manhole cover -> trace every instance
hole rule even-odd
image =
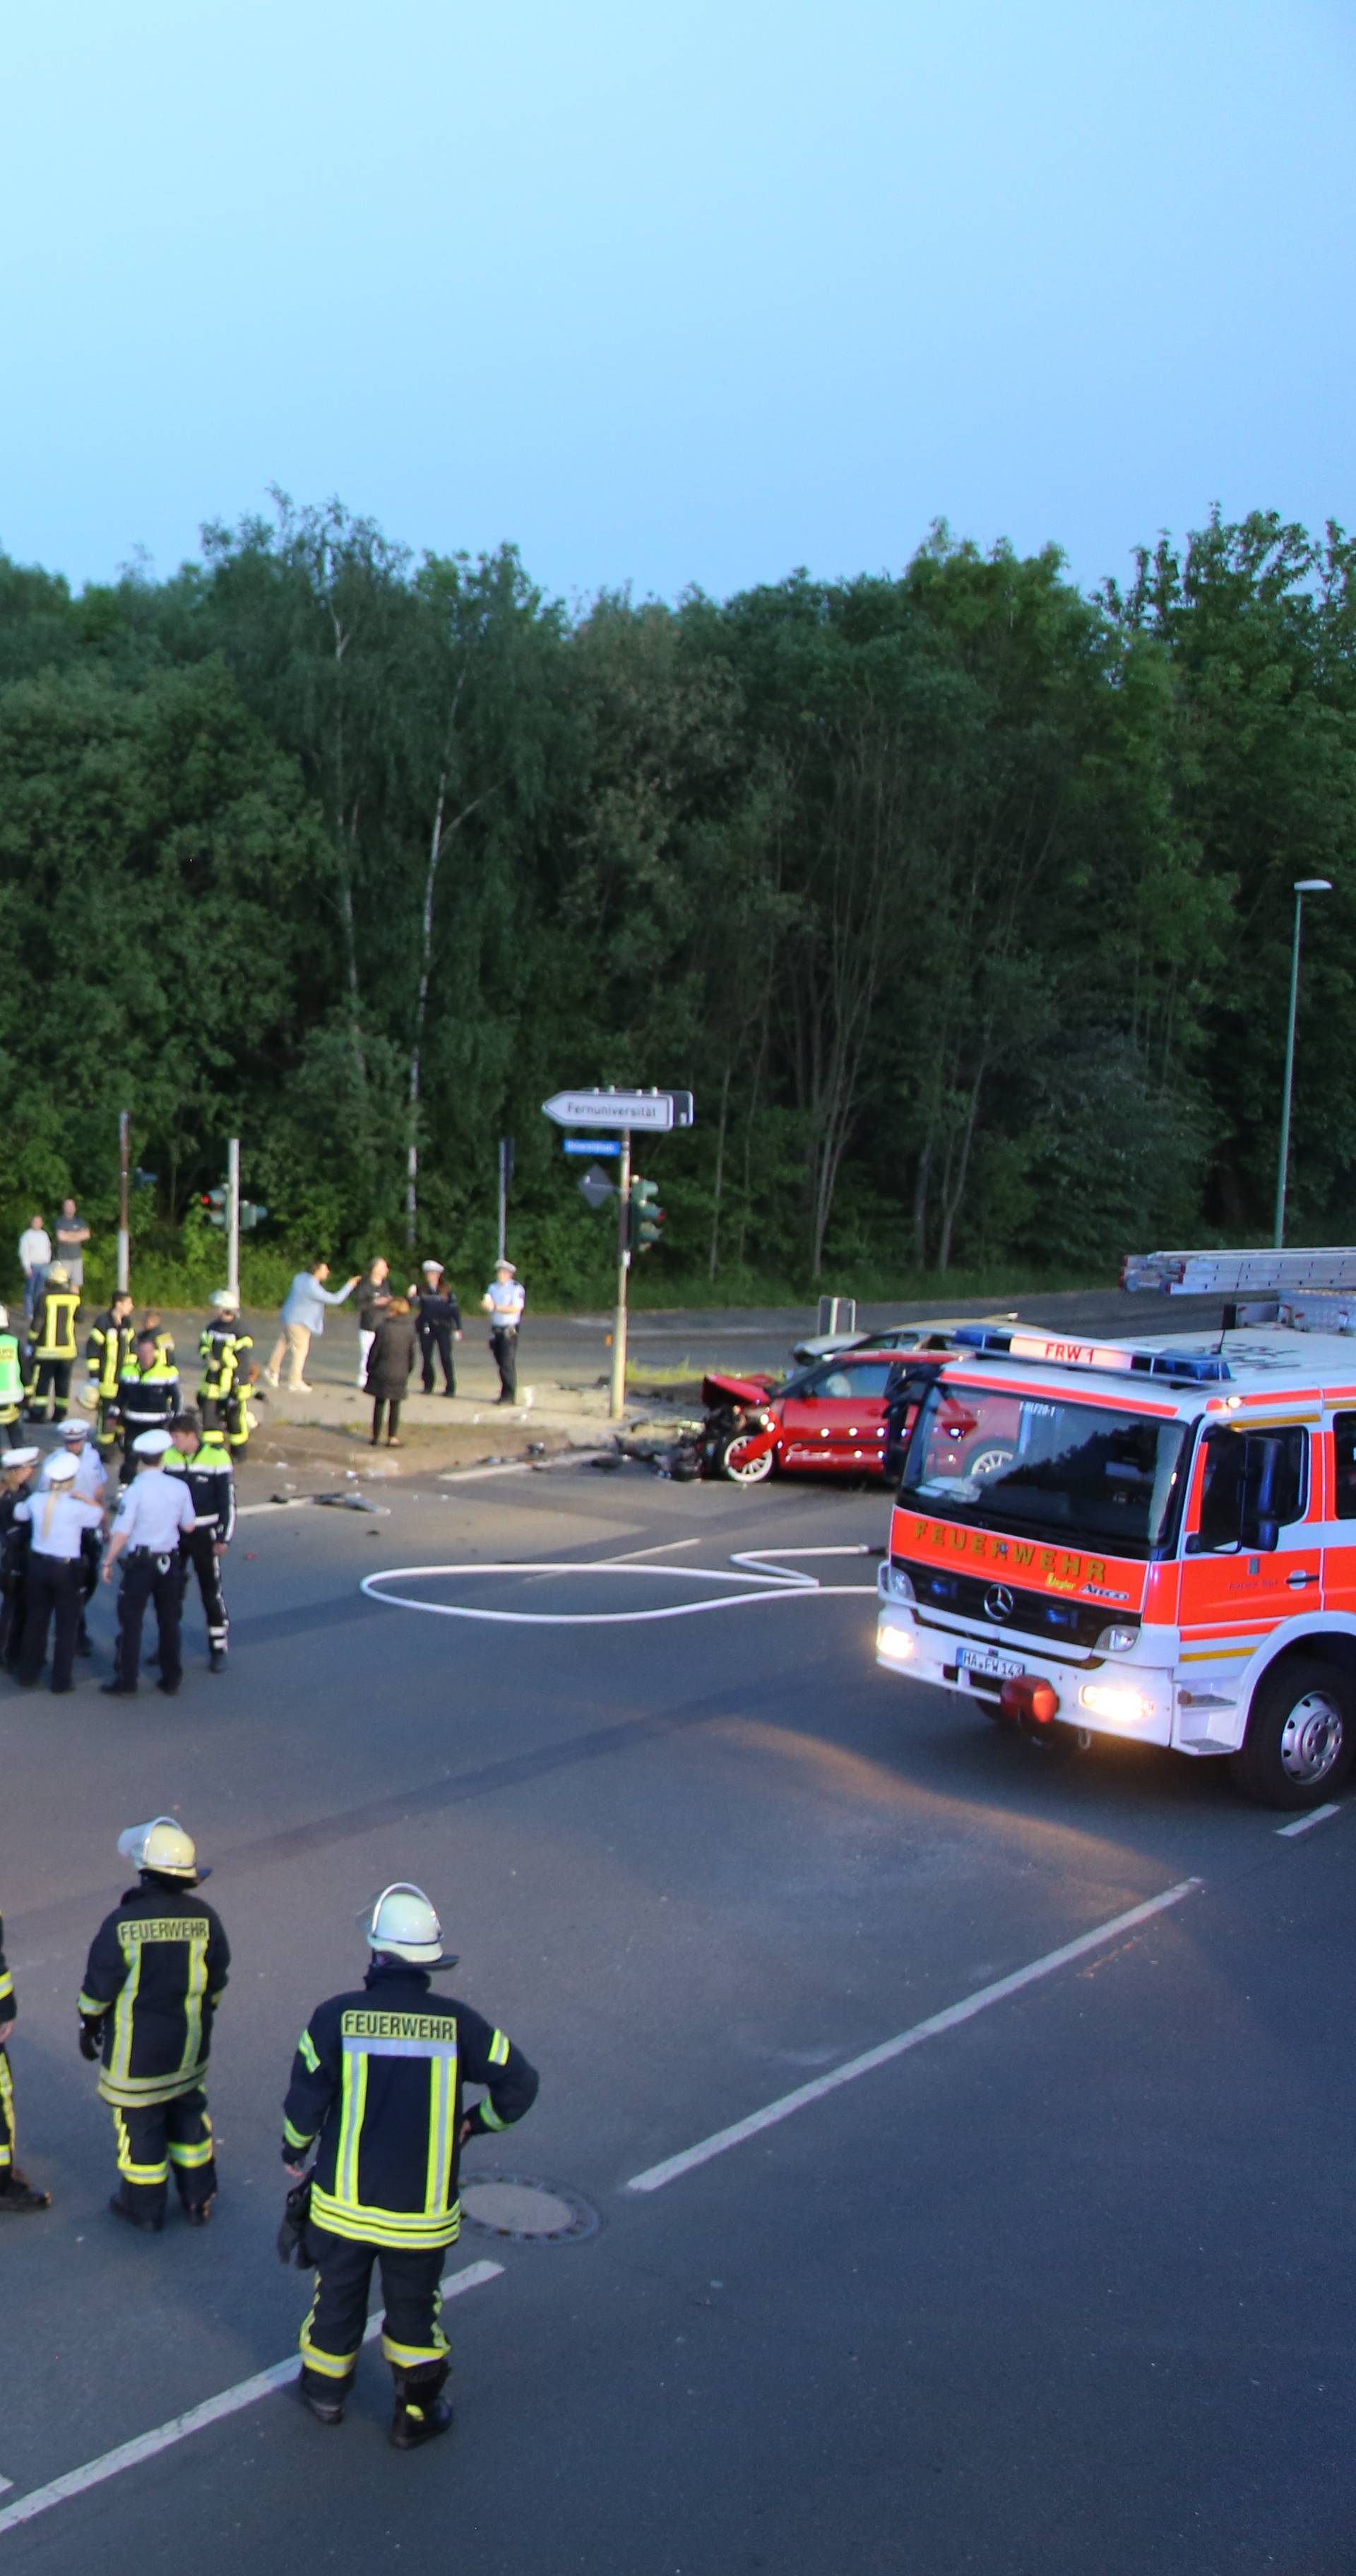
[[[521,2241],[554,2243],[580,2239],[594,2234],[600,2223],[598,2214],[576,2194],[536,2179],[503,2174],[479,2174],[461,2184],[461,2206],[464,2220],[480,2233]]]

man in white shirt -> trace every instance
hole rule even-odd
[[[172,1444],[169,1432],[156,1429],[140,1434],[133,1444],[138,1472],[122,1494],[103,1568],[103,1581],[110,1582],[115,1562],[126,1552],[118,1606],[118,1635],[114,1679],[101,1687],[106,1695],[133,1695],[137,1692],[143,1622],[148,1603],[155,1602],[160,1660],[159,1690],[166,1696],[177,1695],[182,1677],[180,1541],[196,1520],[194,1506],[184,1478],[164,1475],[164,1459]]]
[[[525,1305],[525,1291],[517,1281],[515,1264],[505,1260],[497,1264],[495,1277],[481,1300],[482,1309],[490,1315],[492,1327],[489,1338],[489,1345],[500,1375],[501,1391],[497,1404],[514,1404],[517,1394],[516,1354],[518,1333]]]
[[[77,1499],[72,1491],[76,1470],[72,1457],[59,1454],[48,1463],[45,1485],[16,1507],[14,1519],[31,1525],[31,1543],[25,1578],[25,1625],[16,1678],[23,1688],[36,1686],[45,1656],[49,1624],[54,1620],[51,1690],[60,1694],[73,1688],[73,1664],[81,1612],[81,1554],[86,1534],[102,1527],[103,1513],[100,1505]]]
[[[18,1252],[25,1279],[24,1309],[26,1318],[30,1323],[45,1286],[46,1272],[53,1258],[51,1241],[39,1212],[30,1217],[29,1225],[19,1239]]]
[[[37,1478],[39,1491],[48,1485],[63,1453],[74,1459],[74,1479],[69,1489],[77,1500],[97,1504],[102,1512],[106,1503],[107,1474],[86,1418],[77,1415],[61,1424],[60,1435],[64,1450],[50,1453]],[[98,1534],[87,1531],[81,1554],[81,1607],[76,1652],[86,1657],[92,1652],[86,1614],[98,1582],[101,1548]]]

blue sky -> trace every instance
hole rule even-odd
[[[199,522],[264,508],[273,481],[304,501],[336,494],[418,548],[519,546],[536,577],[566,597],[625,582],[668,596],[692,581],[720,595],[804,563],[823,575],[900,566],[938,516],[980,542],[1062,543],[1080,580],[1123,572],[1135,541],[1255,505],[1354,520],[1356,13],[1331,0],[808,0],[584,0],[469,9],[455,0],[123,0],[8,13],[0,170],[0,544],[79,580],[105,578],[142,546],[162,573],[195,550]]]

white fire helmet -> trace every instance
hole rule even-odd
[[[212,1291],[208,1302],[213,1309],[223,1312],[236,1312],[239,1308],[240,1301],[238,1292],[226,1288]]]
[[[365,1937],[373,1951],[399,1958],[418,1967],[437,1968],[455,1966],[457,1956],[444,1954],[442,1929],[436,1911],[425,1894],[411,1883],[392,1883],[377,1895],[364,1921]]]
[[[140,1870],[151,1870],[162,1876],[179,1879],[192,1886],[208,1873],[199,1871],[195,1845],[191,1837],[175,1819],[162,1816],[126,1831],[118,1837],[118,1852]]]

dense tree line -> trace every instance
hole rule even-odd
[[[13,1227],[69,1186],[105,1225],[113,1211],[115,1111],[133,1111],[143,1233],[194,1256],[196,1195],[220,1177],[224,1137],[238,1131],[276,1249],[354,1253],[417,1235],[474,1263],[490,1250],[496,1138],[516,1136],[515,1241],[543,1289],[594,1295],[607,1272],[609,1224],[586,1211],[539,1104],[560,1082],[654,1082],[695,1091],[699,1125],[654,1152],[670,1218],[661,1263],[668,1278],[860,1283],[997,1263],[1098,1269],[1149,1240],[1265,1237],[1274,1170],[1294,877],[1331,875],[1338,891],[1312,912],[1301,1008],[1293,1201],[1295,1239],[1352,1238],[1356,1081],[1346,1045],[1356,953],[1356,666],[1351,543],[1257,516],[1142,553],[1130,586],[1083,596],[1052,549],[1026,559],[933,536],[903,573],[827,584],[804,573],[720,603],[695,593],[673,606],[605,594],[576,614],[540,594],[516,555],[416,559],[339,506],[301,510],[278,497],[272,518],[205,530],[202,560],[162,583],[136,573],[73,597],[62,580],[0,559],[0,900],[4,905],[2,1206]]]

